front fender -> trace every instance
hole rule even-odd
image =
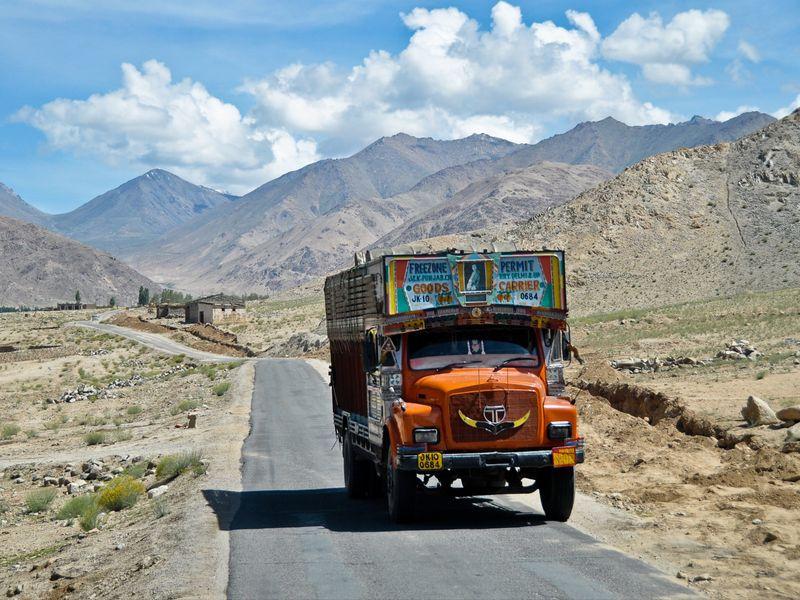
[[[405,410],[401,409],[399,403],[394,406],[388,423],[392,448],[396,448],[399,445],[414,445],[413,430],[418,427],[437,427],[440,432],[440,441],[443,436],[442,419],[441,409],[437,406],[405,402]]]

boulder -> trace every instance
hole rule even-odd
[[[793,442],[800,442],[800,423],[797,423],[791,427],[787,431],[785,441],[786,443]]]
[[[156,498],[164,494],[168,490],[169,486],[167,485],[162,485],[149,490],[147,494],[149,499]]]
[[[784,408],[777,411],[776,415],[780,420],[788,422],[796,422],[800,421],[800,405],[795,405],[788,407]]]
[[[764,400],[754,396],[749,396],[747,400],[746,406],[742,408],[741,413],[743,417],[749,425],[753,426],[775,424],[780,422],[775,413]]]
[[[76,494],[82,491],[87,484],[86,480],[78,479],[68,484],[67,489],[68,487],[68,493],[72,495]]]

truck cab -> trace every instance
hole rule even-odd
[[[583,461],[584,445],[578,431],[577,411],[564,389],[563,367],[570,355],[566,323],[566,299],[563,287],[563,252],[463,253],[452,251],[441,255],[381,257],[379,269],[366,267],[359,275],[377,292],[373,319],[367,310],[356,320],[331,322],[330,313],[343,307],[328,302],[331,346],[334,423],[343,447],[345,485],[354,497],[385,492],[390,518],[399,521],[412,519],[416,494],[434,491],[455,495],[529,493],[539,490],[546,518],[564,521],[570,516],[574,498],[574,466]],[[362,297],[352,272],[344,287],[351,299]],[[336,282],[326,282],[326,301],[337,298]],[[360,352],[354,357],[353,342],[357,340]],[[359,409],[358,395],[365,399]],[[363,378],[363,391],[356,383]],[[348,323],[350,335],[343,335]]]

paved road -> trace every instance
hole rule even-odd
[[[200,351],[174,341],[162,335],[134,330],[96,321],[77,321],[68,324],[70,325],[93,329],[127,338],[162,352],[173,355],[182,354],[194,360],[209,362],[227,362],[243,360],[239,358],[226,356]]]
[[[342,488],[341,455],[333,434],[329,388],[312,368],[298,360],[264,360],[257,365],[251,420],[252,429],[243,449],[243,493],[206,490],[206,497],[217,512],[222,527],[231,531],[228,597],[236,599],[267,598],[645,598],[686,596],[686,590],[645,564],[609,549],[568,525],[543,521],[543,517],[512,501],[497,498],[449,500],[426,498],[421,502],[419,523],[399,527],[386,520],[384,504],[376,500],[349,501]]]

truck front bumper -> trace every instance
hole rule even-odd
[[[443,465],[443,470],[495,469],[512,467],[531,468],[551,467],[553,463],[553,451],[549,450],[478,452],[452,453],[442,453]],[[437,471],[423,471],[418,468],[418,455],[420,451],[400,448],[397,459],[397,469],[402,470],[430,473],[434,473]],[[584,462],[584,447],[578,447],[575,452],[576,458],[576,464]]]

